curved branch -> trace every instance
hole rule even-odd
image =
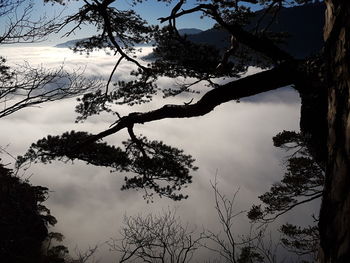
[[[282,215],[293,209],[293,208],[302,204],[310,202],[314,200],[322,197],[323,195],[323,191],[319,193],[314,195],[311,197],[295,203],[292,205],[291,205],[279,213],[272,217],[271,218],[263,219],[264,223],[267,223],[272,222]]]
[[[110,74],[108,81],[107,81],[105,94],[108,95],[109,86],[113,76],[120,63],[124,57],[125,56],[121,56],[118,60],[113,69],[111,73]]]
[[[129,127],[135,124],[145,124],[143,123],[169,118],[188,118],[202,116],[208,113],[221,104],[233,100],[258,94],[264,92],[272,90],[295,83],[298,79],[299,74],[296,70],[298,64],[293,62],[285,63],[270,70],[262,72],[234,81],[228,83],[217,88],[211,90],[204,95],[197,103],[188,105],[166,105],[158,109],[144,113],[136,112],[132,113],[127,116],[121,118],[116,124],[116,125],[92,137],[82,144],[85,144],[91,143]]]
[[[113,30],[108,14],[107,10],[107,6],[114,1],[110,0],[108,0],[104,2],[104,3],[97,6],[97,9],[104,21],[104,29],[105,29],[109,39],[121,56],[127,60],[135,64],[144,71],[148,68],[142,65],[136,60],[126,54],[119,45],[115,39],[115,38],[113,34]]]

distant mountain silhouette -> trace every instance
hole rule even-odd
[[[55,45],[55,47],[60,48],[70,48],[74,47],[76,43],[80,41],[87,40],[87,38],[81,38],[83,39],[78,39],[67,41],[66,42]]]
[[[203,31],[195,35],[190,35],[186,38],[196,43],[208,44],[214,46],[215,46],[220,49],[226,48],[229,44],[229,35],[226,31],[218,29],[208,29],[210,30]]]
[[[76,44],[78,42],[82,41],[86,41],[90,38],[81,38],[83,39],[78,39],[72,40],[62,43],[55,45],[56,48],[73,48]],[[152,43],[145,43],[143,44],[136,44],[134,45],[139,47],[152,45]],[[124,44],[120,41],[116,39],[120,46],[123,47]]]
[[[297,58],[303,58],[316,53],[323,47],[323,35],[324,15],[325,7],[324,3],[317,2],[315,3],[288,8],[282,8],[277,15],[274,23],[270,26],[269,31],[276,32],[286,32],[289,36],[284,44],[280,44],[279,46],[286,51]],[[209,29],[198,34],[188,36],[188,39],[196,43],[205,43],[215,46],[220,49],[223,49],[229,46],[229,35],[226,31],[218,29]],[[247,30],[251,30],[255,29],[257,22],[261,17],[265,10],[257,11],[257,16],[254,17],[251,22],[246,28]],[[260,28],[263,28],[271,21],[272,15],[268,13],[260,23]]]
[[[88,38],[81,38],[83,39],[78,39],[67,41],[66,42],[55,45],[56,48],[73,48],[77,42],[82,41],[88,40]],[[179,29],[178,31],[180,35],[194,35],[203,32],[202,30],[194,28],[186,28],[182,29]],[[143,44],[137,44],[134,46],[148,46],[153,44],[155,43],[147,43]],[[121,43],[120,43],[121,45],[123,44]]]
[[[276,18],[276,22],[272,24],[269,30],[273,32],[287,32],[289,36],[285,44],[281,44],[280,47],[294,56],[298,58],[303,58],[316,53],[322,48],[324,43],[323,38],[323,29],[325,17],[325,5],[322,1],[310,4],[288,8],[282,8]],[[270,21],[272,15],[268,15],[261,24],[264,26]],[[256,19],[250,24],[256,26]]]
[[[179,29],[178,31],[180,35],[195,35],[200,33],[203,32],[202,30],[194,28],[185,28],[183,29]]]

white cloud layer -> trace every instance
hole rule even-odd
[[[167,144],[181,148],[194,157],[199,170],[193,174],[194,178],[193,182],[185,191],[190,195],[188,200],[176,203],[166,199],[155,199],[153,203],[147,204],[142,198],[142,193],[133,191],[120,191],[124,176],[113,173],[109,173],[108,169],[95,167],[78,161],[73,164],[54,162],[48,165],[36,164],[26,171],[26,176],[33,174],[30,179],[32,183],[49,187],[52,192],[46,204],[58,220],[55,230],[63,233],[66,237],[64,244],[68,245],[73,252],[76,245],[83,249],[90,245],[100,244],[101,248],[97,257],[103,262],[111,262],[116,256],[108,252],[107,245],[101,245],[111,237],[116,237],[124,214],[133,215],[142,212],[157,212],[163,208],[176,206],[177,210],[183,221],[200,226],[216,228],[217,220],[214,208],[213,192],[210,185],[217,172],[221,190],[230,196],[240,187],[236,203],[237,211],[249,209],[252,204],[257,202],[257,196],[267,191],[272,183],[280,179],[283,173],[283,159],[287,154],[272,146],[272,137],[283,130],[299,130],[299,114],[300,102],[297,94],[290,89],[286,88],[245,99],[241,103],[229,102],[218,107],[212,112],[200,118],[162,120],[135,127],[135,133],[141,133],[152,139],[162,140]],[[23,154],[31,143],[49,134],[56,135],[71,130],[81,130],[95,133],[106,129],[114,120],[113,116],[103,116],[92,117],[82,124],[75,124],[74,99],[43,105],[39,108],[32,108],[23,110],[0,120],[1,124],[0,145],[7,146],[7,150],[14,155]],[[64,61],[65,67],[75,69],[83,66],[87,75],[108,77],[117,59],[102,52],[93,53],[90,57],[74,54],[70,50],[47,47],[27,47],[5,48],[1,47],[0,53],[5,54],[10,63],[21,63],[26,60],[33,64],[51,67],[59,65]],[[308,206],[300,208],[297,217],[290,213],[284,218],[293,219],[293,223],[307,224],[311,213]],[[248,228],[248,219],[243,216],[237,219],[237,231],[241,233]],[[125,131],[105,139],[109,142],[119,145],[126,136]],[[116,77],[127,78],[132,65],[124,62]],[[163,102],[158,98],[148,105],[139,106],[134,110],[147,110],[161,106]],[[178,97],[170,101],[181,104],[190,99]],[[160,85],[172,85],[174,81],[163,78]],[[124,114],[133,109],[126,107],[118,107],[119,111]],[[146,48],[141,56],[151,50]]]

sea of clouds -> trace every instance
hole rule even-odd
[[[66,237],[63,244],[68,245],[73,255],[76,247],[83,250],[90,246],[99,245],[100,249],[95,257],[103,262],[115,262],[117,255],[109,251],[105,242],[114,237],[118,237],[118,232],[125,214],[132,215],[151,212],[159,213],[164,209],[175,207],[182,220],[200,229],[204,227],[216,231],[219,227],[214,205],[214,193],[210,184],[217,174],[220,191],[228,196],[232,196],[237,189],[239,189],[235,208],[239,211],[249,209],[253,203],[258,203],[258,196],[268,190],[272,183],[277,181],[283,176],[285,159],[288,154],[272,145],[272,137],[283,130],[299,130],[300,99],[297,93],[289,88],[283,88],[276,91],[266,93],[242,100],[238,103],[234,101],[223,104],[210,113],[202,117],[186,119],[168,119],[135,126],[135,133],[144,135],[153,140],[162,140],[167,144],[181,148],[194,157],[199,170],[193,173],[193,182],[184,192],[189,194],[189,199],[179,202],[174,202],[165,198],[155,198],[153,203],[146,203],[142,198],[142,192],[120,190],[124,178],[124,174],[110,173],[109,169],[88,165],[83,162],[66,163],[56,162],[47,165],[34,164],[23,174],[23,178],[30,178],[31,184],[47,186],[50,190],[50,197],[46,202],[52,213],[59,220],[54,230],[62,233]],[[96,133],[108,128],[115,120],[115,116],[102,114],[88,119],[83,123],[74,123],[77,114],[73,111],[76,104],[75,98],[62,101],[49,103],[36,107],[25,109],[0,120],[1,124],[0,145],[14,156],[24,154],[31,143],[50,134],[57,135],[69,130],[78,130]],[[11,65],[20,64],[25,60],[31,64],[48,68],[58,67],[63,64],[66,69],[75,70],[84,70],[87,76],[102,78],[108,78],[117,58],[106,54],[104,51],[94,52],[88,56],[73,53],[70,49],[49,47],[0,47],[0,53],[6,57]],[[281,219],[304,224],[311,222],[310,215],[317,203],[298,208],[298,213],[289,213]],[[143,111],[157,108],[165,104],[160,97],[148,104],[132,108],[119,105],[118,110],[122,115],[132,111]],[[234,227],[238,234],[242,234],[249,229],[249,222],[245,215],[236,218]],[[133,65],[129,63],[123,63],[113,79],[128,79]],[[106,141],[119,145],[127,136],[126,131],[107,137]],[[182,104],[190,100],[191,95],[171,99],[165,102]],[[158,83],[164,87],[174,85],[174,80],[163,78]],[[138,54],[139,59],[150,52],[152,48],[143,48],[142,52]],[[2,155],[3,160],[14,163],[8,156]],[[259,70],[251,67],[248,75]]]

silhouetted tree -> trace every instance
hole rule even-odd
[[[289,156],[286,162],[286,171],[281,181],[273,184],[269,192],[258,197],[265,205],[253,205],[248,214],[248,218],[255,222],[259,222],[265,224],[273,222],[282,215],[290,211],[297,206],[313,201],[322,197],[324,182],[324,167],[316,161],[309,150],[309,140],[305,134],[288,131],[284,131],[273,137],[274,146],[283,148],[289,151]],[[287,223],[280,226],[280,231],[283,235],[281,242],[288,250],[301,256],[306,255],[313,259],[312,263],[317,260],[320,240],[318,225],[311,225],[304,228]],[[318,216],[314,217],[314,221],[318,223]],[[303,262],[310,262],[305,260]]]
[[[181,221],[176,215],[175,211],[168,210],[159,215],[149,214],[145,216],[140,215],[136,216],[124,217],[124,224],[120,231],[122,239],[112,239],[109,243],[111,249],[120,253],[121,255],[119,262],[154,262],[185,263],[190,262],[195,251],[201,246],[200,241],[204,238],[203,234],[197,233],[186,226],[182,225]]]
[[[120,230],[121,239],[112,239],[109,243],[111,250],[118,252],[120,256],[119,262],[193,262],[197,261],[196,255],[202,255],[198,250],[205,251],[207,255],[211,255],[206,262],[258,263],[276,263],[282,261],[278,261],[278,254],[279,242],[275,242],[267,236],[267,227],[262,228],[251,225],[251,229],[248,235],[243,235],[237,234],[240,230],[234,225],[235,221],[239,215],[243,215],[244,211],[235,211],[234,204],[238,191],[229,197],[220,192],[216,178],[215,182],[212,186],[214,194],[215,204],[214,208],[218,217],[216,223],[219,228],[216,232],[205,228],[201,231],[196,230],[195,228],[181,222],[181,218],[176,215],[176,210],[165,210],[159,215],[150,214],[144,215],[139,214],[135,216],[124,216],[124,224]]]
[[[236,211],[234,207],[236,198],[238,193],[238,189],[233,195],[229,197],[220,192],[217,179],[215,176],[215,180],[212,184],[214,195],[216,213],[218,217],[217,222],[221,227],[219,232],[214,232],[210,230],[205,230],[206,238],[214,244],[204,244],[205,247],[215,253],[220,262],[241,263],[251,263],[268,262],[272,263],[277,262],[277,253],[279,242],[273,242],[272,239],[268,240],[266,235],[267,227],[257,227],[253,224],[250,225],[250,231],[246,234],[236,234],[240,231],[234,225],[236,218],[246,212],[244,211]]]
[[[248,214],[248,217],[253,220],[259,220],[263,222],[269,222],[273,221],[278,217],[297,206],[311,201],[321,197],[322,196],[324,181],[324,169],[313,158],[308,150],[306,138],[300,133],[284,131],[275,136],[273,140],[276,147],[286,148],[293,151],[286,162],[286,166],[287,170],[281,182],[274,183],[269,192],[262,195],[258,198],[267,206],[262,209],[261,206],[254,206]]]

